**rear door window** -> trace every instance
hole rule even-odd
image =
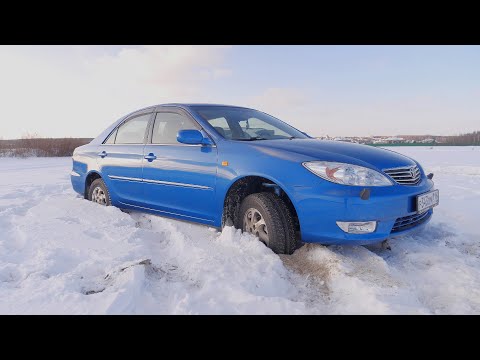
[[[118,129],[115,129],[115,131],[113,131],[104,143],[105,144],[114,144],[115,142],[115,140],[117,132]]]
[[[115,140],[115,144],[143,144],[146,136],[146,132],[151,114],[146,114],[134,118],[129,120],[123,124],[118,128]]]

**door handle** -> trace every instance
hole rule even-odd
[[[151,162],[156,159],[158,158],[152,153],[150,153],[147,155],[143,157],[150,162]]]
[[[98,156],[102,157],[103,158],[107,156],[107,152],[105,151],[103,151],[99,153]]]

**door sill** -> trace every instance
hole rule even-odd
[[[150,211],[158,213],[165,214],[165,216],[172,218],[174,216],[178,217],[185,218],[185,221],[188,221],[197,223],[199,223],[194,220],[199,220],[204,222],[208,222],[208,223],[212,224],[215,222],[212,220],[206,219],[198,217],[190,216],[176,213],[162,210],[154,209],[142,206],[135,205],[119,201],[119,203],[126,206]],[[174,219],[178,220],[182,220],[183,219],[178,219],[174,218]]]

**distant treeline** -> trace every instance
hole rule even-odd
[[[449,145],[480,145],[480,131],[475,131],[475,132],[464,134],[453,136],[446,137],[444,141],[442,141],[442,144]]]
[[[88,143],[93,139],[89,138],[42,138],[26,136],[25,138],[13,140],[0,140],[0,156],[25,157],[35,156],[40,157],[62,157],[71,156],[75,148]]]
[[[475,146],[473,145],[480,146],[480,131],[475,131],[475,132],[457,135],[449,136],[443,136],[425,135],[421,136],[415,135],[406,135],[398,136],[405,140],[392,143],[367,143],[368,145],[379,146]],[[421,141],[425,137],[433,140],[430,142],[425,142]],[[415,142],[410,142],[413,140]]]

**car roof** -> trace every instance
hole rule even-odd
[[[249,109],[251,108],[241,106],[233,105],[222,104],[208,103],[167,103],[165,104],[159,104],[155,106],[157,107],[161,107],[165,106],[166,107],[171,106],[175,106],[184,108],[195,107],[207,107],[214,106],[223,107],[240,108]]]
[[[243,109],[254,110],[247,107],[232,105],[221,104],[205,103],[166,103],[162,104],[152,105],[142,108],[136,110],[126,115],[124,118],[131,116],[135,114],[150,110],[153,110],[164,107],[166,108],[171,107],[175,107],[182,108],[186,110],[192,107],[208,107],[212,106],[221,107],[225,107]]]

